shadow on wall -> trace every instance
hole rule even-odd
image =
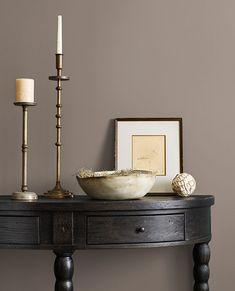
[[[96,156],[98,157],[96,162],[94,166],[96,170],[101,170],[99,171],[106,170],[113,170],[115,166],[115,153],[114,155],[115,148],[115,137],[114,139],[115,133],[115,129],[114,131],[115,125],[115,121],[116,120],[113,119],[109,120],[105,136],[103,140],[103,144],[100,153]]]

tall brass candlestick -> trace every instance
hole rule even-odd
[[[57,122],[56,126],[57,132],[57,140],[55,144],[56,146],[56,184],[54,188],[46,193],[45,194],[48,198],[57,199],[69,198],[73,197],[73,195],[70,191],[66,190],[63,189],[61,185],[61,144],[62,146],[61,139],[61,120],[62,114],[61,116],[62,100],[61,101],[62,93],[62,81],[68,81],[70,77],[64,76],[62,76],[63,58],[63,54],[56,54],[56,62],[57,76],[51,76],[50,75],[49,80],[56,81],[57,83],[57,88],[56,86],[57,93],[56,116]]]
[[[27,201],[36,200],[37,198],[37,194],[33,192],[29,192],[28,190],[27,175],[27,162],[28,158],[27,157],[28,147],[28,143],[27,139],[28,135],[28,106],[34,106],[37,104],[34,102],[15,102],[14,104],[17,106],[21,106],[23,110],[23,122],[22,143],[22,181],[21,192],[14,192],[12,195],[12,199],[19,200],[29,200]]]

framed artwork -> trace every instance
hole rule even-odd
[[[115,120],[115,166],[116,170],[126,169],[147,170],[156,172],[156,182],[151,191],[152,194],[157,193],[172,193],[171,183],[176,174],[183,172],[183,155],[182,118],[119,118]]]

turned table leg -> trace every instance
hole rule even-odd
[[[194,266],[194,281],[195,279],[194,287],[194,291],[209,291],[209,287],[208,283],[210,271],[209,270],[210,250],[208,243],[200,243],[195,245],[193,250]]]
[[[54,291],[73,291],[73,284],[72,280],[74,269],[73,261],[72,256],[73,252],[54,251],[56,257],[54,265],[54,272],[56,279],[55,287]]]

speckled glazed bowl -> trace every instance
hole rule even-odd
[[[117,200],[138,199],[146,195],[151,189],[155,183],[156,177],[154,173],[149,171],[144,171],[134,170],[129,173],[125,173],[122,175],[120,171],[116,171],[94,172],[94,177],[81,177],[78,175],[76,176],[79,184],[86,194],[92,198],[96,199],[111,200]]]

